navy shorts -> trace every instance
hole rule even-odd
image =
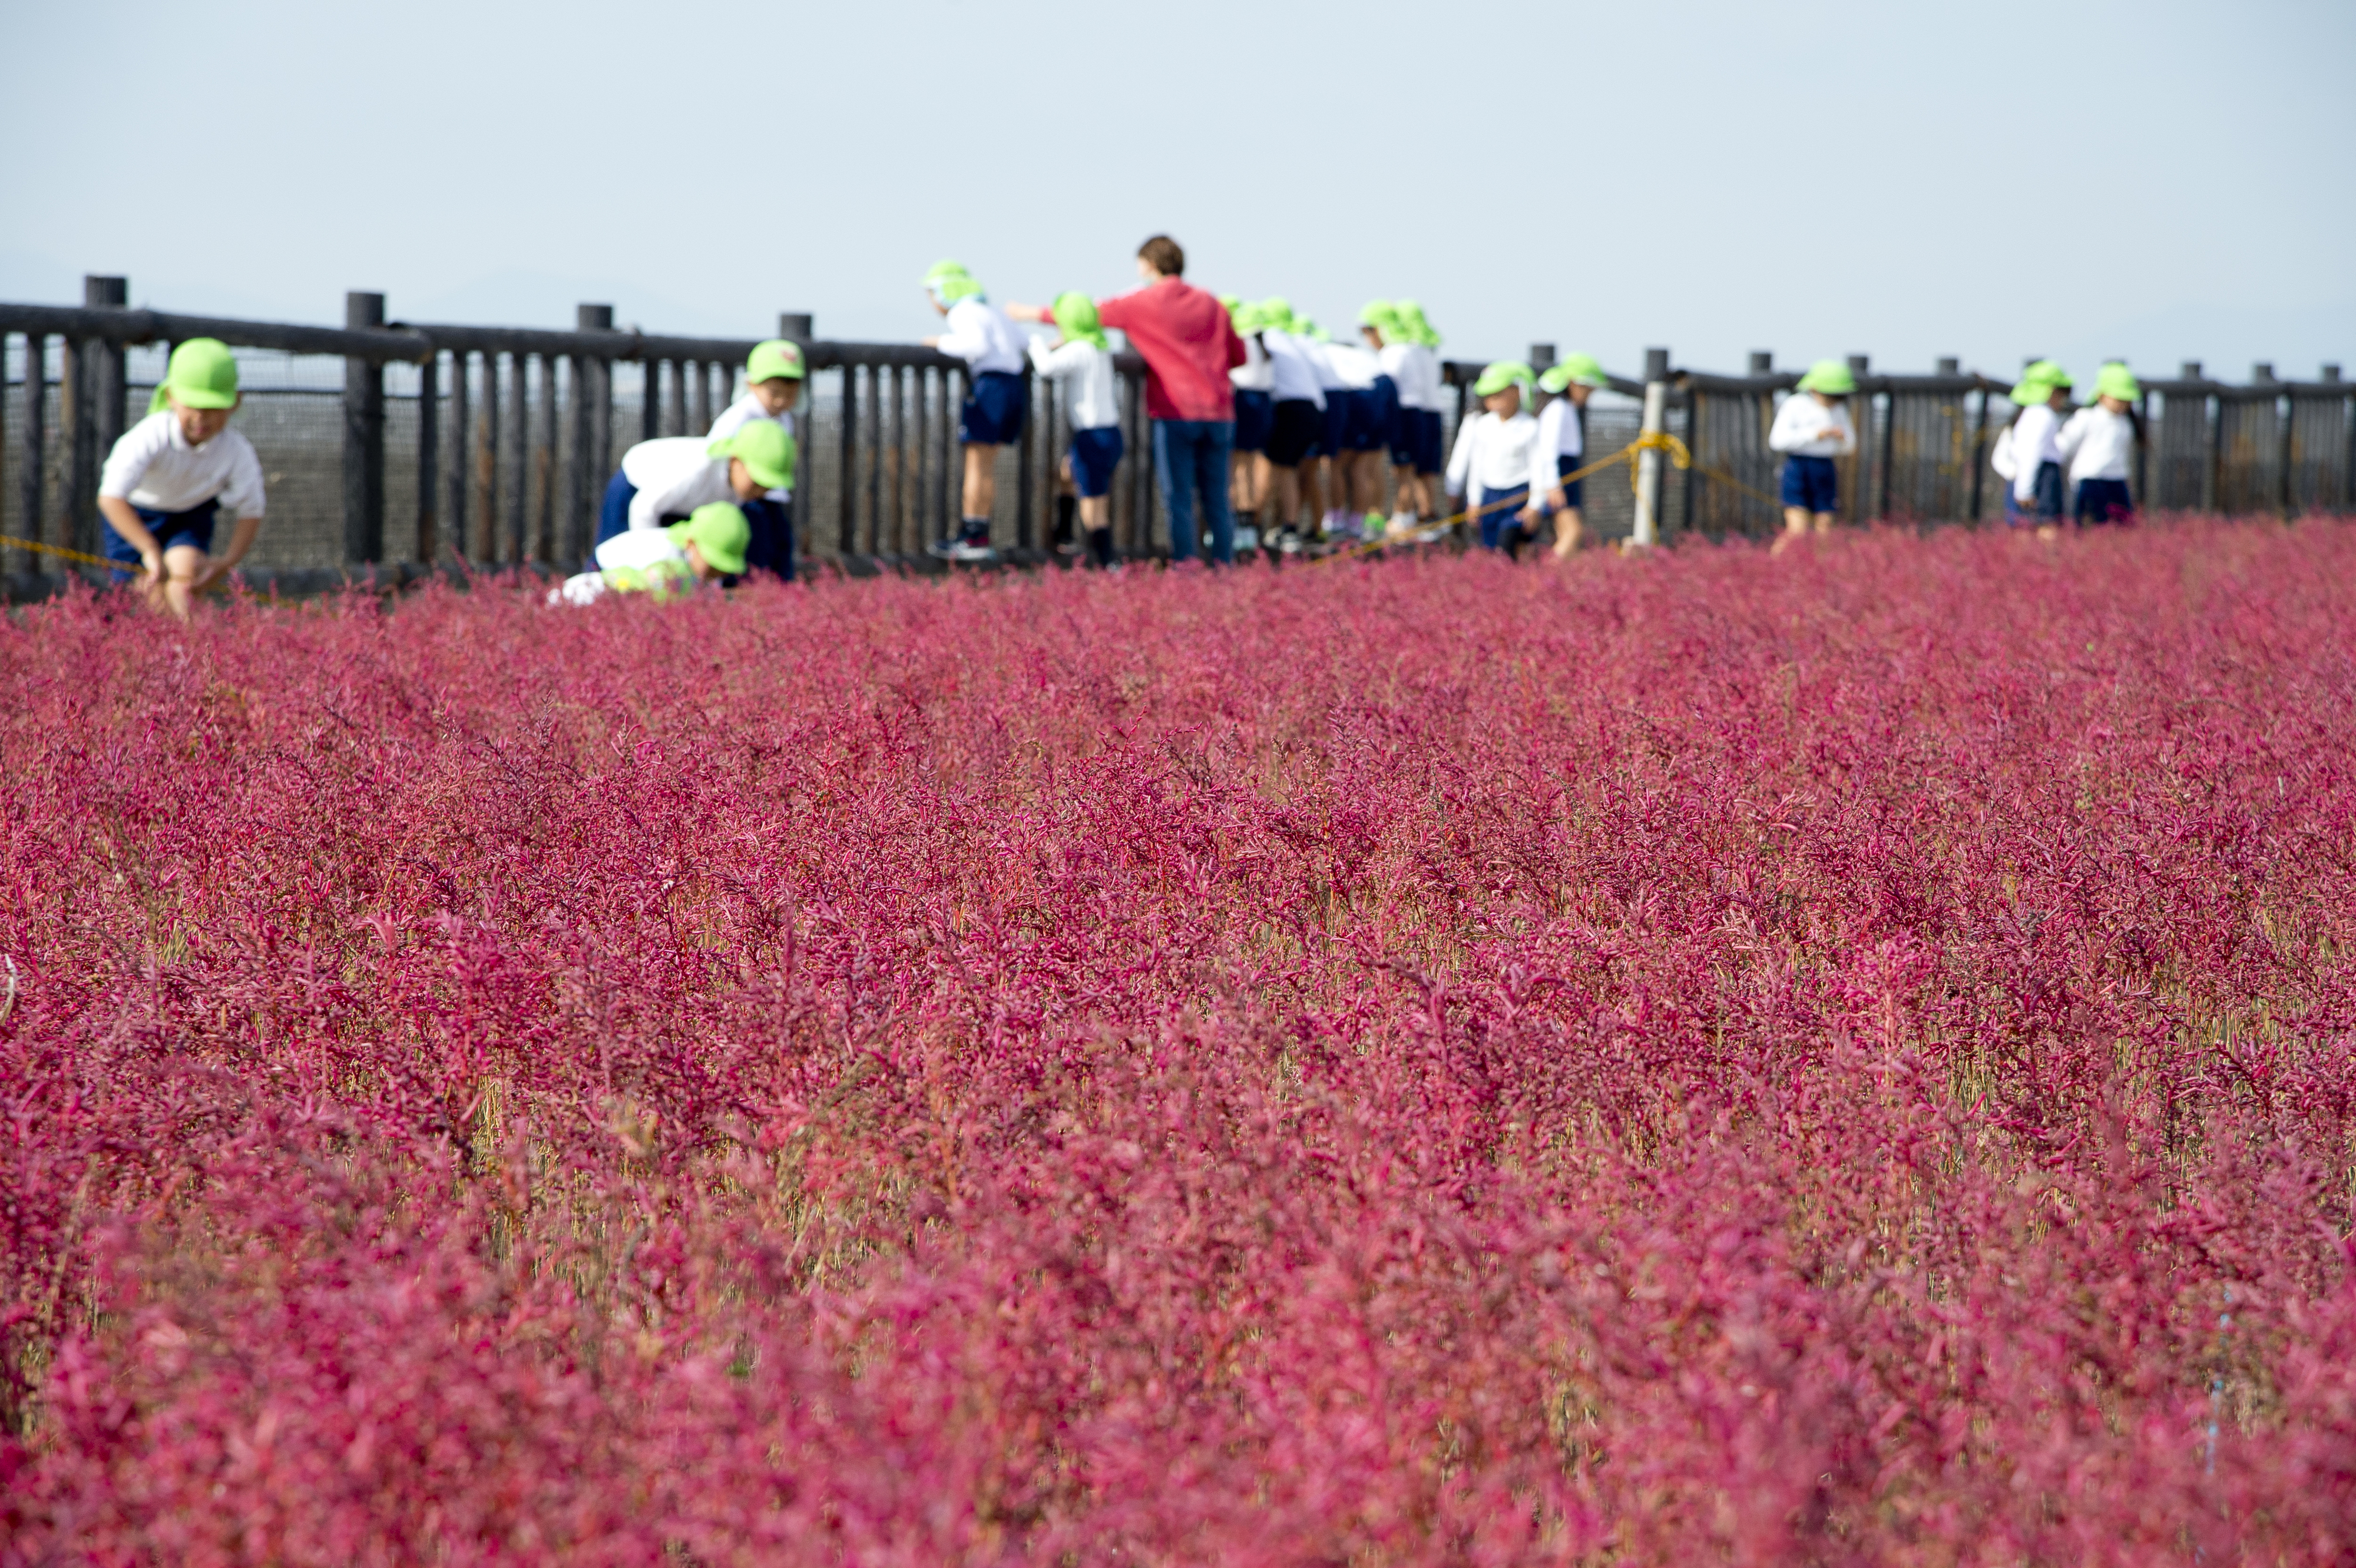
[[[209,499],[181,512],[168,512],[155,509],[134,507],[134,510],[156,539],[160,552],[187,545],[209,554],[218,514],[218,499]],[[123,563],[135,571],[144,569],[141,553],[108,522],[102,525],[104,556],[112,562]],[[118,571],[113,574],[116,583],[129,582],[133,573]]]
[[[2063,476],[2060,464],[2048,460],[2040,464],[2033,480],[2031,499],[2026,506],[2019,502],[2011,483],[2008,481],[2005,490],[2006,520],[2008,526],[2031,527],[2059,521],[2063,515]]]
[[[1437,475],[1443,470],[1444,430],[1442,413],[1438,410],[1416,410],[1417,444],[1414,467],[1417,473],[1422,475]]]
[[[1351,422],[1351,406],[1356,395],[1347,389],[1327,388],[1323,391],[1325,403],[1316,456],[1336,457],[1348,450],[1347,444]]]
[[[1085,499],[1109,495],[1117,465],[1124,453],[1122,432],[1117,425],[1105,427],[1075,429],[1071,434],[1070,456],[1074,482],[1079,495]]]
[[[1781,486],[1782,502],[1787,508],[1796,508],[1814,513],[1832,513],[1837,511],[1837,469],[1830,457],[1793,455],[1786,457]]]
[[[1024,376],[1004,371],[985,371],[975,375],[961,408],[960,439],[964,444],[994,446],[1012,444],[1020,437],[1027,416],[1028,389]]]
[[[1476,505],[1480,510],[1494,507],[1494,510],[1483,510],[1479,520],[1481,543],[1483,549],[1495,550],[1504,546],[1520,526],[1519,511],[1528,499],[1528,486],[1523,485],[1501,491],[1476,486]]]
[[[2075,496],[2074,519],[2081,524],[2126,523],[2132,521],[2134,510],[2132,496],[2126,480],[2094,478],[2080,481]]]
[[[1419,420],[1422,411],[1398,404],[1393,407],[1388,439],[1390,462],[1396,467],[1411,470],[1415,467],[1419,439]]]
[[[765,570],[790,582],[795,577],[795,542],[790,499],[782,501],[764,496],[740,504],[750,531],[745,554],[747,573]]]
[[[1398,406],[1396,384],[1389,376],[1378,376],[1373,388],[1353,393],[1353,405],[1348,438],[1350,451],[1380,451],[1387,445]]]
[[[1273,420],[1274,404],[1271,392],[1239,389],[1234,394],[1235,434],[1233,449],[1237,452],[1261,452],[1267,447]]]
[[[1568,508],[1577,510],[1583,506],[1583,479],[1564,479],[1559,486],[1564,492]],[[1569,475],[1584,466],[1583,456],[1558,453],[1557,461],[1558,477]],[[1548,510],[1552,510],[1550,503],[1542,501]]]
[[[1325,416],[1312,402],[1305,399],[1287,399],[1274,403],[1271,425],[1266,451],[1272,465],[1286,468],[1296,467],[1315,450]]]

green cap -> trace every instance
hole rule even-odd
[[[1083,291],[1068,291],[1055,297],[1052,308],[1054,319],[1066,339],[1087,341],[1100,350],[1108,349],[1108,340],[1099,323],[1098,313],[1091,297]]]
[[[2013,402],[2024,407],[2047,403],[2055,390],[2073,386],[2072,379],[2058,362],[2041,359],[2024,369],[2021,379],[2008,395]]]
[[[1430,325],[1419,305],[1415,300],[1404,298],[1394,302],[1394,308],[1410,340],[1430,348],[1438,348],[1443,339]]]
[[[1282,296],[1271,296],[1258,304],[1262,330],[1277,330],[1289,332],[1293,328],[1295,318],[1288,300]]]
[[[756,344],[748,356],[745,370],[748,383],[756,383],[771,379],[804,380],[806,374],[802,352],[795,343],[783,339],[772,339]]]
[[[924,276],[923,285],[945,305],[983,294],[982,286],[961,263],[946,260],[936,263]]]
[[[1240,302],[1231,312],[1231,323],[1235,331],[1241,336],[1249,336],[1264,329],[1266,325],[1262,307],[1255,302]]]
[[[773,419],[754,419],[739,428],[732,436],[710,444],[706,454],[718,461],[733,457],[743,461],[753,478],[766,489],[784,488],[792,482],[796,463],[796,445],[793,438]]]
[[[1326,342],[1331,340],[1329,334],[1312,319],[1305,317],[1295,317],[1290,328],[1292,335],[1318,342]]]
[[[238,368],[229,347],[219,339],[199,337],[181,343],[172,350],[164,381],[156,387],[148,410],[151,413],[164,410],[174,396],[185,406],[202,409],[227,409],[235,406],[239,393]]]
[[[2142,395],[2139,382],[2124,362],[2111,361],[2100,367],[2096,379],[2095,389],[2098,394],[2130,403],[2136,401]]]
[[[739,575],[745,570],[745,553],[750,536],[749,523],[739,506],[725,501],[708,503],[695,510],[685,521],[669,525],[664,532],[682,548],[689,543],[695,543],[706,565],[725,575]],[[782,435],[782,429],[771,424],[769,427]]]
[[[1221,304],[1229,313],[1232,317],[1243,305],[1239,295],[1230,294],[1224,294],[1217,296]]]
[[[1521,387],[1526,399],[1528,387],[1534,379],[1534,372],[1526,362],[1500,360],[1493,362],[1484,368],[1473,387],[1474,395],[1484,397],[1499,393],[1510,386]]]
[[[1378,328],[1396,319],[1396,313],[1390,301],[1378,299],[1369,302],[1361,308],[1356,320],[1362,325],[1373,326]]]
[[[1837,397],[1853,394],[1858,388],[1854,373],[1845,362],[1836,360],[1826,359],[1816,361],[1798,381],[1795,390]]]
[[[1548,393],[1558,394],[1574,383],[1592,388],[1609,388],[1609,378],[1595,357],[1582,353],[1571,353],[1551,367],[1539,378],[1538,385]]]

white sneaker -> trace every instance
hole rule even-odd
[[[1234,529],[1233,547],[1237,553],[1259,549],[1259,534],[1256,526],[1245,525]]]
[[[986,541],[972,541],[962,535],[931,543],[927,552],[937,558],[955,563],[979,563],[992,560],[996,553]]]

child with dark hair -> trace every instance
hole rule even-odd
[[[2067,464],[2073,501],[2072,517],[2078,525],[2132,522],[2135,506],[2127,479],[2134,452],[2145,437],[2135,404],[2141,395],[2140,385],[2124,363],[2114,361],[2101,366],[2096,379],[2096,402],[2074,413],[2059,432],[2055,446]]]
[[[2046,359],[2029,365],[2008,396],[2022,410],[2009,427],[2009,456],[2016,471],[2007,491],[2006,519],[2010,527],[2033,527],[2044,538],[2057,534],[2065,509],[2064,457],[2058,442],[2064,413],[2071,408],[2072,378],[2057,362]]]

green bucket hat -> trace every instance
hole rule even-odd
[[[1088,295],[1080,291],[1067,291],[1056,296],[1052,306],[1052,316],[1066,339],[1088,342],[1099,350],[1108,349],[1108,339],[1101,328],[1096,305]]]
[[[2141,396],[2140,384],[2124,362],[2114,361],[2104,364],[2098,371],[2095,386],[2098,395],[2111,397],[2132,403]]]
[[[936,263],[923,277],[923,285],[946,306],[983,293],[982,286],[961,263],[946,260]]]
[[[1595,357],[1582,353],[1570,353],[1543,373],[1538,381],[1540,388],[1551,394],[1560,394],[1574,383],[1596,389],[1608,389],[1610,379]]]
[[[1816,361],[1798,381],[1794,391],[1821,393],[1833,397],[1849,396],[1857,392],[1858,384],[1852,370],[1843,361],[1828,359]]]
[[[227,409],[235,406],[239,393],[238,368],[228,346],[216,338],[198,338],[182,342],[172,350],[164,381],[156,387],[149,406],[149,413],[164,411],[175,395],[184,406],[203,409]]]
[[[2074,384],[2068,373],[2058,362],[2049,360],[2040,360],[2025,368],[2020,381],[2009,392],[2010,400],[2024,407],[2047,403],[2055,390],[2070,388]]]
[[[1394,302],[1394,308],[1410,340],[1429,348],[1439,348],[1443,339],[1430,325],[1419,305],[1412,299],[1401,299]]]
[[[772,339],[756,344],[748,356],[745,370],[748,383],[756,383],[771,379],[805,380],[806,374],[803,355],[798,345],[784,339]]]
[[[770,419],[754,419],[738,429],[733,435],[712,443],[707,448],[707,456],[723,462],[731,457],[742,460],[754,479],[766,489],[781,489],[792,483],[796,464],[796,443],[781,425]]]
[[[1524,361],[1494,361],[1484,368],[1472,389],[1476,396],[1484,397],[1499,393],[1510,386],[1520,386],[1526,400],[1528,389],[1535,378],[1531,368]]]
[[[669,525],[664,532],[682,548],[690,542],[696,544],[707,566],[725,575],[743,575],[750,535],[749,524],[742,510],[732,502],[714,502],[697,508],[685,521]]]

